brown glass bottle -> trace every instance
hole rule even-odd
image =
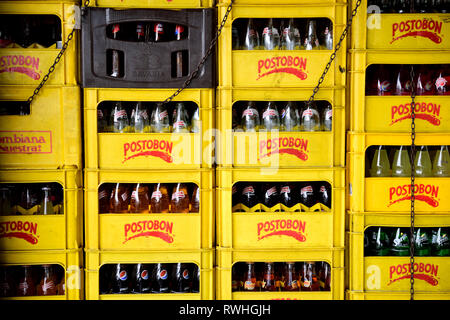
[[[276,291],[277,289],[275,283],[275,270],[274,263],[272,262],[268,262],[264,264],[264,270],[262,286],[262,291]]]
[[[256,276],[253,262],[246,262],[246,270],[244,274],[243,281],[244,282],[243,287],[243,291],[256,291]]]
[[[112,191],[110,201],[110,212],[113,213],[128,213],[128,205],[130,200],[128,187],[124,184],[120,183],[116,183]]]
[[[284,272],[284,286],[282,287],[282,291],[298,291],[299,289],[297,276],[295,270],[295,263],[293,262],[286,262]]]
[[[172,192],[171,203],[171,212],[174,213],[189,213],[189,202],[190,204],[189,196],[188,194],[186,185],[182,183],[177,183],[173,188]]]
[[[54,271],[53,266],[48,264],[44,264],[46,265],[42,265],[43,271],[42,277],[37,289],[37,295],[41,296],[56,295],[57,293],[57,286],[56,275]]]
[[[110,187],[106,184],[104,184],[99,187],[98,195],[99,201],[99,212],[100,214],[105,213],[109,213],[110,211],[110,205],[111,191]]]
[[[150,210],[149,187],[145,184],[138,183],[134,185],[133,190],[131,195],[130,206],[130,213],[148,213],[151,211]]]
[[[198,186],[196,185],[194,188],[194,189],[191,200],[191,208],[190,212],[193,213],[197,213],[199,212],[200,196],[200,190]]]
[[[21,266],[19,281],[17,287],[16,295],[19,296],[32,296],[36,295],[36,290],[33,277],[32,270],[32,266],[28,265]]]
[[[153,190],[151,197],[151,212],[154,213],[168,213],[169,211],[169,200],[168,189],[166,184],[165,184],[158,183],[154,185]]]

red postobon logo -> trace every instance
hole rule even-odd
[[[419,119],[424,120],[435,126],[440,126],[441,122],[440,117],[440,110],[441,106],[437,104],[433,103],[422,102],[418,102],[414,104],[415,115],[415,119]],[[404,120],[411,119],[411,103],[407,103],[391,107],[391,125],[395,125],[394,124]]]
[[[422,19],[414,19],[402,21],[398,23],[393,23],[392,28],[392,37],[391,44],[396,41],[408,37],[422,37],[427,38],[433,42],[437,44],[441,43],[442,41],[441,31],[442,27],[442,21],[436,21],[431,18],[424,18]]]
[[[124,231],[125,239],[122,244],[124,244],[129,241],[141,237],[154,237],[159,238],[164,241],[168,243],[173,243],[174,239],[173,234],[173,222],[166,221],[152,220],[142,221],[130,223],[124,225]]]
[[[439,186],[420,184],[414,184],[414,195],[416,201],[421,201],[426,203],[432,207],[438,207],[439,203],[438,198]],[[395,204],[403,201],[407,201],[411,200],[411,184],[406,185],[391,187],[389,190],[390,204],[389,202],[388,207]]]
[[[424,281],[428,283],[432,286],[437,286],[439,277],[438,276],[438,265],[430,264],[418,263],[414,263],[413,266],[414,275],[414,279],[420,280]],[[389,267],[389,281],[388,286],[396,282],[403,280],[409,280],[411,276],[411,264],[397,264]]]
[[[291,237],[295,239],[300,242],[305,242],[306,238],[305,234],[306,222],[300,220],[284,219],[279,219],[262,222],[257,223],[257,229],[258,241],[272,236],[286,236]]]
[[[308,140],[299,138],[287,137],[283,137],[281,138],[277,138],[264,140],[260,140],[259,145],[259,149],[258,160],[261,160],[263,158],[268,157],[274,154],[289,154],[294,156],[298,158],[303,161],[308,161],[308,154],[307,156],[308,149]]]
[[[266,59],[262,59],[258,61],[258,76],[256,80],[258,80],[268,75],[276,73],[285,73],[290,74],[302,80],[307,79],[306,67],[307,59],[301,57],[295,56],[279,56]]]
[[[130,142],[125,143],[123,147],[124,149],[124,161],[123,159],[122,164],[131,159],[144,156],[150,156],[157,157],[163,160],[168,163],[172,163],[173,159],[172,155],[173,143],[167,140],[150,139],[148,140],[141,140]]]
[[[34,222],[24,221],[6,221],[0,223],[0,238],[15,238],[22,239],[28,242],[33,245],[37,245],[39,236],[37,234],[37,230],[38,224]]]
[[[29,77],[34,80],[39,80],[41,75],[39,69],[39,58],[31,56],[17,55],[10,55],[6,56],[0,56],[0,73],[20,73],[25,75]]]

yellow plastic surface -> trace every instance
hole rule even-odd
[[[189,171],[175,170],[131,171],[121,171],[93,170],[85,169],[84,175],[85,181],[85,230],[86,248],[90,249],[111,250],[160,250],[176,252],[182,249],[191,249],[212,248],[214,241],[214,173],[211,169],[202,169]],[[176,183],[181,182],[198,184],[200,191],[200,213],[172,214],[98,214],[98,186],[104,183],[117,183],[115,182],[132,183]],[[156,225],[160,226],[162,222],[166,226],[161,230],[157,229]],[[140,230],[139,226],[151,229]]]
[[[253,248],[249,250],[238,250],[217,247],[216,252],[217,265],[216,270],[216,299],[221,300],[344,300],[344,252],[343,248],[301,250],[283,249],[269,250],[257,248]],[[311,292],[232,292],[232,266],[237,262],[247,262],[245,261],[260,262],[313,261],[325,261],[331,265],[331,291]]]
[[[81,125],[80,96],[79,87],[74,86],[66,87],[60,87],[44,86],[32,102],[29,115],[23,116],[16,115],[0,116],[0,168],[13,169],[57,169],[67,167],[81,167]],[[32,86],[0,86],[0,100],[7,101],[26,101],[36,88]]]
[[[86,250],[86,300],[213,300],[215,296],[214,269],[215,253],[214,249],[190,251],[186,250],[168,251],[134,251],[130,250],[124,251],[108,251]],[[174,293],[162,294],[99,294],[99,271],[101,266],[105,264],[126,263],[126,264],[143,263],[179,263],[194,263],[198,265],[200,269],[200,293],[194,293],[176,294]]]
[[[216,211],[218,245],[237,249],[260,248],[289,248],[293,249],[330,248],[344,246],[344,225],[345,221],[344,200],[344,169],[339,168],[310,170],[300,169],[295,170],[281,169],[272,172],[264,169],[236,169],[216,168],[217,187],[217,204]],[[268,181],[284,182],[289,181],[326,181],[330,183],[332,188],[332,209],[321,212],[232,212],[232,186],[238,181],[253,181],[257,182]]]
[[[281,87],[285,88],[302,87],[315,87],[331,55],[332,50],[316,50],[312,51],[302,50],[285,51],[277,50],[254,50],[250,51],[240,50],[232,50],[232,22],[238,18],[302,18],[317,17],[329,18],[333,23],[333,38],[336,43],[345,26],[347,6],[341,3],[334,5],[322,5],[300,4],[255,6],[257,5],[234,5],[229,15],[218,41],[218,77],[220,86],[229,87]],[[338,71],[340,66],[345,69],[346,63],[346,42],[344,41],[339,52],[322,84],[322,88],[345,85],[345,72]],[[220,4],[218,8],[219,14],[218,21],[221,22],[227,8],[227,4]]]
[[[147,133],[143,134],[133,133],[97,133],[97,107],[100,102],[105,101],[163,101],[174,93],[175,89],[84,89],[85,139],[85,158],[86,168],[113,169],[148,169],[153,168],[172,169],[191,169],[205,167],[212,168],[212,156],[214,149],[213,131],[214,125],[214,89],[184,89],[173,101],[193,101],[200,107],[201,133],[186,133],[171,134]],[[148,150],[142,150],[143,141],[150,146]],[[159,147],[155,150],[154,145],[164,146],[163,150]],[[149,150],[150,154],[146,154]]]
[[[369,292],[351,291],[347,291],[345,300],[410,300],[410,293],[394,292],[388,292],[390,293],[382,292]],[[428,293],[414,292],[414,300],[450,300],[450,294],[446,293]]]
[[[409,257],[383,256],[385,257],[364,256],[364,230],[371,226],[402,227],[409,228],[411,219],[407,216],[378,213],[355,213],[349,212],[352,223],[352,229],[349,233],[349,259],[348,263],[349,271],[349,289],[366,293],[372,292],[380,294],[387,294],[393,292],[409,293],[410,286]],[[416,293],[421,294],[429,293],[442,294],[447,294],[447,300],[450,295],[449,267],[450,257],[419,257],[415,256],[415,271],[417,275],[414,286]],[[417,216],[415,220],[415,227],[450,226],[450,216],[439,216],[431,213]]]
[[[431,50],[437,50],[450,49],[450,24],[448,20],[450,14],[435,13],[413,14],[408,13],[402,14],[392,14],[368,13],[367,0],[363,0],[357,14],[354,19],[353,25],[351,29],[351,48],[358,49],[384,49],[395,50],[399,49],[418,50],[422,49]],[[356,5],[356,0],[352,0],[352,10]]]
[[[47,73],[61,49],[57,49],[56,46],[52,48],[0,48],[0,84],[16,85],[32,85],[36,87]],[[77,12],[75,1],[42,1],[0,1],[0,13],[5,14],[49,14],[58,16],[61,20],[62,38],[64,44],[75,23],[76,12]],[[56,66],[54,71],[48,80],[47,85],[76,85],[78,80],[78,53],[79,45],[78,32],[75,32],[65,52],[60,61]]]
[[[52,250],[30,251],[0,251],[0,265],[5,266],[9,266],[55,264],[61,265],[65,270],[65,295],[41,296],[2,298],[0,300],[84,300],[84,282],[83,259],[83,253],[81,249],[76,250]]]
[[[284,101],[288,99],[295,101],[307,101],[312,93],[311,89],[231,89],[219,88],[217,92],[218,107],[217,112],[217,122],[219,131],[216,137],[217,141],[216,147],[217,163],[222,166],[249,167],[261,166],[266,167],[313,167],[324,166],[328,167],[344,165],[345,157],[345,124],[344,89],[320,89],[315,98],[317,101],[324,100],[331,103],[333,110],[332,132],[260,132],[256,133],[246,132],[232,132],[232,105],[238,101]],[[281,104],[278,104],[279,112],[281,112]],[[303,106],[302,102],[298,104],[299,108]]]
[[[409,96],[366,96],[366,69],[373,64],[445,64],[450,64],[450,51],[431,52],[424,50],[412,53],[404,51],[394,54],[387,50],[374,52],[368,51],[351,50],[349,61],[351,65],[349,73],[350,83],[350,90],[348,96],[350,107],[350,129],[359,132],[410,132],[410,126],[411,120],[409,116],[411,99]],[[416,132],[420,133],[435,132],[450,132],[450,109],[445,107],[450,103],[450,96],[438,95],[431,96],[416,96],[415,100],[416,106]]]
[[[300,6],[307,5],[326,5],[343,3],[343,4],[347,3],[347,0],[289,0],[236,0],[232,3],[235,5],[302,5]],[[230,2],[230,0],[216,0],[218,6],[228,5]]]
[[[2,170],[0,173],[0,183],[36,183],[55,182],[60,184],[64,190],[63,214],[42,216],[44,215],[32,215],[0,216],[0,250],[4,251],[9,250],[14,250],[18,251],[27,250],[48,250],[77,249],[83,247],[83,229],[82,225],[83,217],[82,179],[80,171],[74,170],[18,170],[10,171]]]
[[[411,145],[411,139],[410,134],[404,133],[391,133],[388,140],[384,134],[362,134],[349,132],[347,141],[349,150],[347,162],[348,166],[348,189],[350,210],[357,212],[410,212],[410,178],[406,177],[365,177],[365,169],[366,161],[365,152],[367,147],[374,145]],[[416,212],[450,212],[450,199],[447,195],[450,191],[450,178],[438,177],[416,177],[415,183],[416,195],[415,208]],[[416,136],[415,144],[419,146],[424,145],[430,146],[435,145],[450,145],[450,134],[423,134]]]
[[[210,8],[214,6],[215,0],[91,0],[89,6],[96,7],[108,7],[124,9],[149,8],[175,9],[194,8]]]

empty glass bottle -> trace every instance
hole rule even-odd
[[[52,201],[51,200],[51,188],[47,186],[43,187],[42,188],[43,196],[40,205],[36,214],[41,215],[50,215],[55,214]]]
[[[261,123],[261,127],[262,129],[266,129],[268,131],[275,130],[279,130],[280,126],[280,119],[277,106],[276,106],[275,102],[269,102],[266,106],[262,111]]]
[[[282,28],[281,42],[281,46],[282,50],[299,50],[301,46],[301,43],[300,34],[299,30],[295,27],[293,18],[290,18],[287,25]]]
[[[286,105],[282,110],[281,115],[281,122],[280,131],[287,131],[291,132],[300,130],[300,118],[298,109],[295,103],[296,102],[289,101]]]
[[[249,101],[244,109],[242,113],[241,121],[241,125],[244,131],[247,132],[253,132],[257,131],[260,125],[259,114],[254,101]]]
[[[137,102],[135,106],[132,111],[130,125],[134,133],[146,133],[150,132],[149,119],[148,114],[146,109],[141,102]]]
[[[128,116],[126,111],[123,107],[121,102],[116,102],[113,107],[113,109],[111,113],[111,121],[114,133],[125,133],[128,131],[129,121]]]
[[[320,131],[320,118],[319,114],[315,105],[315,103],[311,102],[307,102],[306,105],[306,109],[303,110],[301,120],[301,131]]]
[[[176,133],[187,133],[189,132],[188,125],[188,120],[186,108],[182,102],[178,102],[175,107],[173,121],[173,132]]]
[[[316,22],[317,21],[309,19],[307,23],[307,31],[304,44],[306,50],[318,50],[319,48],[319,42],[317,37],[316,28]]]
[[[269,18],[268,21],[267,25],[264,27],[262,35],[264,47],[265,50],[275,50],[279,49],[279,47],[280,37],[277,29],[273,27],[273,18]]]
[[[247,26],[247,29],[245,38],[244,49],[247,50],[258,50],[260,45],[260,42],[258,33],[253,23],[253,19],[249,18]]]

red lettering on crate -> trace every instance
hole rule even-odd
[[[259,141],[259,146],[258,161],[262,158],[268,157],[274,154],[290,154],[294,156],[303,161],[308,161],[308,155],[306,154],[308,151],[308,140],[299,138],[287,137],[281,137],[272,139],[262,140]]]
[[[0,56],[0,73],[8,72],[9,73],[21,73],[26,75],[34,80],[40,80],[39,61],[38,57],[18,55],[9,55],[7,56]]]
[[[125,239],[122,244],[124,244],[129,241],[141,237],[154,237],[159,238],[164,241],[168,243],[173,243],[174,240],[173,235],[173,222],[156,220],[148,220],[146,221],[141,221],[130,223],[124,225],[124,231]]]
[[[130,142],[128,142],[123,145],[124,151],[124,159],[122,163],[134,158],[144,156],[151,156],[160,158],[166,162],[171,163],[173,162],[172,152],[173,146],[173,142],[166,140],[152,139],[147,140],[141,140]]]
[[[413,263],[414,279],[422,280],[428,283],[432,286],[437,286],[439,277],[438,276],[438,265],[427,263],[428,264],[420,263]],[[386,285],[390,285],[395,282],[403,280],[409,280],[411,276],[411,264],[403,264],[393,265],[389,267],[389,276],[390,282]]]
[[[258,76],[256,80],[258,80],[268,75],[276,73],[286,73],[291,74],[295,76],[301,80],[305,80],[307,77],[306,69],[307,59],[296,56],[279,56],[266,59],[262,59],[258,61]]]
[[[419,119],[427,121],[431,124],[435,126],[440,126],[441,122],[440,117],[440,110],[441,106],[437,104],[433,103],[421,102],[417,102],[414,107],[415,113],[415,119]],[[407,119],[411,119],[411,106],[410,102],[405,104],[401,104],[397,106],[391,106],[391,125]]]
[[[272,236],[288,236],[293,238],[300,242],[306,242],[306,236],[304,235],[306,226],[306,222],[300,220],[284,219],[278,219],[274,220],[257,223],[257,229],[258,241]]]
[[[0,238],[15,238],[22,239],[28,242],[33,245],[38,244],[38,238],[37,231],[38,225],[36,222],[22,221],[6,221],[4,222],[0,222]]]
[[[442,22],[436,21],[431,18],[425,18],[421,19],[417,19],[409,20],[402,21],[398,23],[393,23],[392,28],[392,37],[391,44],[396,41],[403,38],[410,37],[422,37],[427,38],[434,42],[438,44],[442,42],[441,29],[442,31]]]
[[[439,186],[419,184],[414,184],[414,192],[415,200],[422,201],[433,207],[439,207],[439,199],[437,199],[439,190]],[[405,185],[390,187],[389,192],[390,202],[387,207],[402,201],[411,200],[411,187],[410,183]]]
[[[26,153],[30,154],[41,153],[52,153],[52,131],[0,131],[0,153]]]

